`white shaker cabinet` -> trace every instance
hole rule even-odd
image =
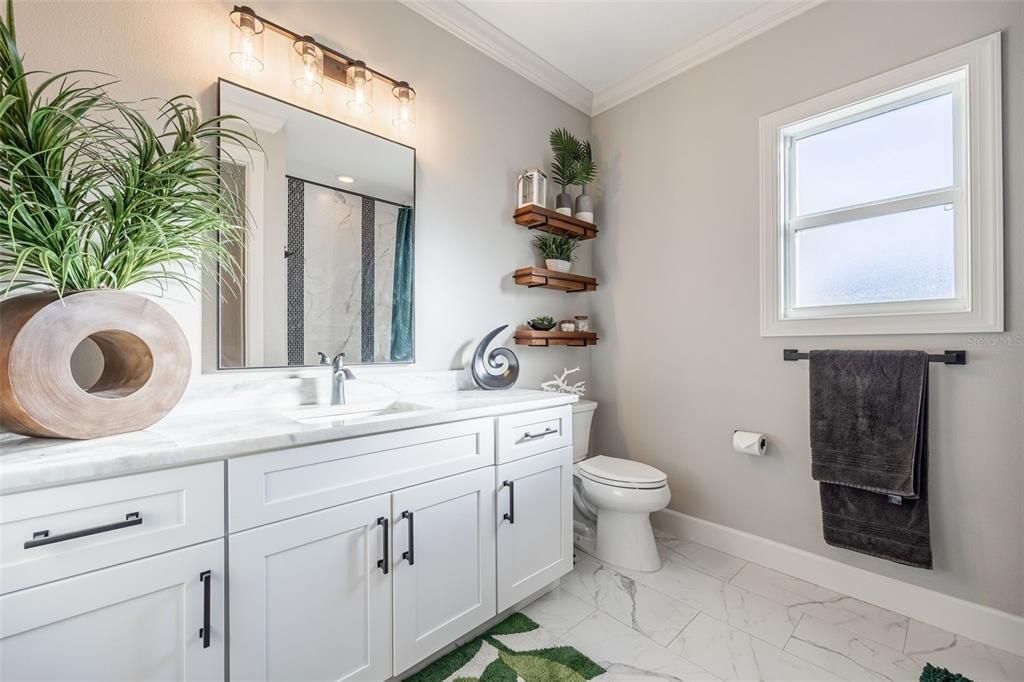
[[[572,533],[572,447],[563,448],[521,459],[496,467],[498,489],[496,518],[497,528],[497,608],[499,612],[509,608],[571,571],[573,566]]]
[[[385,494],[231,535],[230,540],[231,677],[235,680],[385,680],[392,675],[391,584],[387,548],[391,494]]]
[[[216,540],[0,596],[0,678],[7,682],[28,680],[125,681],[172,680],[223,680],[225,671],[223,540]]]
[[[397,491],[392,495],[394,596],[394,672],[398,674],[496,615],[494,499],[495,495],[494,468],[488,467]]]

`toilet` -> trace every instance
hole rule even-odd
[[[602,561],[625,569],[648,572],[659,571],[661,564],[650,521],[650,514],[666,507],[671,498],[666,475],[654,467],[635,461],[601,455],[588,457],[591,426],[597,403],[593,401],[581,400],[573,405],[574,512],[574,536],[576,545],[582,550],[593,555]]]

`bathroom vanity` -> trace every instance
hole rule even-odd
[[[6,441],[0,474],[0,592],[0,677],[7,679],[220,679],[253,680],[290,679],[383,680],[399,675],[498,615],[546,588],[572,569],[572,433],[570,396],[529,391],[495,394],[469,391],[381,405],[249,411],[167,421],[154,433],[127,434],[89,443]]]

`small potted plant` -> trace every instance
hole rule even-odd
[[[578,184],[579,166],[579,160],[582,148],[581,142],[566,129],[562,128],[551,131],[549,140],[553,155],[552,166],[552,177],[561,187],[561,192],[555,198],[556,212],[569,216],[573,214],[573,197],[566,191],[569,185]]]
[[[579,245],[579,239],[561,235],[539,234],[534,238],[533,242],[545,259],[547,269],[559,272],[571,272],[572,263],[576,258],[575,252]]]
[[[539,316],[535,317],[528,322],[529,325],[532,329],[540,331],[548,331],[554,328],[556,323],[553,317],[544,315],[546,316]]]

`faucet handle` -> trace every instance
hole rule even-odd
[[[335,370],[341,370],[344,366],[344,359],[346,355],[345,352],[341,352],[334,356],[331,364]]]
[[[330,364],[329,360],[327,355],[321,351],[317,351],[320,366],[321,365],[325,365]]]

